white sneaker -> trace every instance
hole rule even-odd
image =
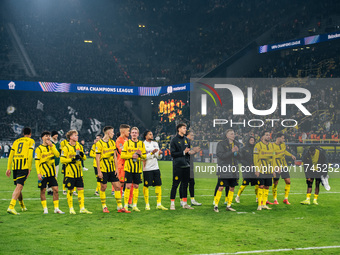
[[[217,206],[214,206],[214,212],[219,212],[219,210]]]
[[[57,207],[54,211],[55,214],[64,214],[66,213],[62,211],[58,208]]]
[[[88,168],[84,167],[83,166],[83,171],[88,171]]]
[[[48,208],[44,208],[44,214],[48,214]]]
[[[240,198],[241,197],[237,196],[235,198],[236,203],[240,203]]]
[[[171,205],[170,206],[170,210],[175,210],[175,205],[173,204]]]
[[[63,195],[67,195],[67,191],[63,191]]]
[[[326,190],[327,191],[329,191],[331,188],[328,181],[329,177],[329,175],[325,176],[327,177],[321,176],[321,178],[322,184]]]
[[[77,192],[75,190],[73,193],[74,196],[78,196]]]
[[[201,206],[202,204],[203,203],[198,203],[198,202],[194,200],[192,201],[191,202],[192,207],[193,205],[196,206]]]
[[[227,206],[226,209],[228,211],[237,211],[235,209],[230,206]]]
[[[184,209],[194,209],[194,208],[187,204],[185,204],[181,207]]]

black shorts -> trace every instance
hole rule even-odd
[[[73,187],[82,188],[84,187],[83,177],[76,178],[66,177],[65,178],[65,185],[67,189],[72,190],[75,188]]]
[[[27,178],[28,173],[28,169],[24,169],[26,170],[13,170],[13,175],[14,185],[21,184],[23,187]]]
[[[142,183],[142,177],[141,173],[133,173],[125,171],[125,183],[129,183],[138,184]]]
[[[144,185],[145,187],[152,186],[160,186],[162,185],[161,174],[159,169],[155,170],[149,171],[144,171],[143,173],[144,181]]]
[[[258,179],[258,185],[271,186],[272,186],[272,182],[273,174],[261,174],[260,172],[260,175]]]
[[[258,179],[254,178],[244,178],[242,182],[242,185],[248,186],[250,183],[251,185],[252,186],[258,185]]]
[[[97,167],[94,167],[94,172],[96,177],[98,177],[98,174]]]
[[[286,179],[290,178],[290,173],[288,172],[283,172],[279,173],[276,173],[276,178],[275,176],[274,180],[279,180],[281,178],[282,179]]]
[[[61,173],[65,175],[65,171],[66,165],[64,164],[62,164],[62,169]]]
[[[103,178],[101,179],[97,177],[97,182],[99,182],[103,184],[107,184],[107,182],[119,182],[119,180],[115,173],[116,172],[102,172],[103,176]]]
[[[44,177],[42,181],[40,182],[38,179],[38,188],[43,189],[47,187],[47,183],[49,188],[50,187],[58,186],[58,184],[57,180],[55,176],[51,177]]]
[[[233,187],[238,186],[238,179],[236,178],[218,178],[218,182],[219,186],[228,187]]]

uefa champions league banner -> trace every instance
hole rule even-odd
[[[272,44],[259,46],[258,52],[261,53],[266,53],[272,51],[280,50],[285,49],[299,47],[306,45],[316,44],[319,43],[333,40],[338,39],[340,39],[340,31],[339,31],[331,33],[318,35],[316,35],[310,36],[298,39]]]
[[[195,155],[191,173],[198,178],[216,178],[216,174],[220,176],[225,173],[227,177],[241,178],[249,171],[253,173],[255,168],[272,161],[273,165],[267,167],[281,167],[280,172],[287,171],[294,177],[305,178],[305,174],[307,162],[303,162],[306,154],[311,147],[320,148],[320,153],[326,154],[326,160],[321,163],[310,164],[308,171],[325,173],[333,177],[340,177],[340,171],[339,120],[340,116],[339,79],[307,79],[291,78],[283,79],[216,78],[212,79],[191,79],[192,88],[190,92],[190,128],[194,135],[193,146],[198,146],[204,151]],[[265,140],[261,145],[265,147],[269,144],[268,149],[259,152],[258,158],[261,158],[258,166],[254,163],[252,152],[256,152],[255,144]],[[234,151],[226,149],[229,145],[238,147]],[[279,155],[285,148],[288,153],[283,156]],[[249,145],[251,136],[256,141]],[[243,150],[244,146],[249,146],[247,153]],[[266,153],[270,153],[266,162]],[[268,150],[273,145],[273,150]],[[278,141],[276,136],[280,136]]]
[[[100,85],[78,84],[67,83],[45,82],[36,82],[16,81],[0,80],[0,90],[30,91],[45,92],[73,93],[81,93],[104,94],[121,95],[144,96],[158,96],[164,94],[169,94],[177,92],[184,92],[190,90],[190,84],[188,83],[167,86],[159,87],[146,87],[122,86]]]

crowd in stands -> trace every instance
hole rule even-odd
[[[308,12],[310,5],[289,0],[284,3],[272,0],[262,1],[248,1],[224,0],[202,1],[191,0],[187,1],[180,0],[175,2],[167,1],[145,1],[129,0],[120,3],[116,2],[95,6],[89,2],[69,2],[67,7],[59,1],[45,7],[44,11],[32,4],[25,3],[15,11],[8,11],[6,19],[13,23],[37,71],[39,80],[47,81],[98,84],[127,85],[164,85],[188,82],[190,78],[207,72],[211,70],[265,32],[271,28],[282,23],[286,17],[297,15],[302,11]],[[84,43],[84,40],[92,40],[92,43]],[[13,15],[17,18],[12,20]]]

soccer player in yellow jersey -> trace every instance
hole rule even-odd
[[[285,187],[285,196],[283,202],[284,203],[288,205],[290,204],[288,200],[288,196],[290,191],[290,183],[291,185],[290,178],[289,169],[286,161],[285,156],[289,156],[290,157],[295,161],[296,159],[297,158],[286,150],[285,139],[285,135],[281,133],[277,133],[279,134],[276,134],[276,140],[274,144],[273,142],[274,155],[273,160],[273,164],[276,177],[273,179],[274,183],[272,189],[274,201],[273,204],[279,204],[277,200],[277,188],[280,177],[284,180],[286,184]]]
[[[13,176],[14,184],[16,187],[12,195],[12,198],[8,209],[7,210],[8,213],[16,215],[20,215],[15,210],[16,201],[19,200],[19,203],[23,211],[27,211],[23,201],[22,191],[24,184],[30,173],[32,167],[33,153],[35,144],[34,140],[30,138],[31,136],[31,129],[27,127],[23,129],[23,133],[24,137],[15,140],[13,144],[9,155],[6,174],[7,178],[11,176],[11,168],[13,171]]]
[[[272,184],[273,172],[273,156],[274,152],[272,143],[270,143],[270,134],[268,131],[264,131],[261,136],[261,141],[256,144],[254,148],[254,152],[253,155],[254,159],[255,173],[258,178],[258,186],[259,184],[258,193],[258,206],[257,210],[267,209],[271,209],[266,204],[268,197],[269,192],[269,188]]]
[[[58,181],[57,183],[56,174],[55,157],[59,158],[60,154],[56,148],[56,147],[51,141],[51,132],[45,131],[41,133],[41,138],[43,142],[40,146],[38,146],[36,150],[35,163],[36,168],[38,176],[38,188],[40,188],[40,193],[41,203],[43,207],[44,214],[48,214],[48,211],[46,199],[46,189],[47,183],[52,188],[53,194],[54,213],[65,214],[59,208]]]
[[[327,159],[325,151],[319,147],[311,146],[304,154],[302,158],[306,179],[307,189],[307,193],[306,200],[300,202],[301,204],[306,205],[310,205],[310,201],[313,183],[315,179],[315,190],[313,204],[318,205],[317,199],[319,194],[320,184],[324,178],[324,175],[327,175],[328,169]],[[327,187],[326,191],[330,189],[328,182],[327,181]],[[325,187],[326,188],[325,184],[323,184]]]
[[[138,212],[140,211],[137,206],[139,191],[138,187],[142,181],[142,177],[141,175],[143,170],[142,167],[142,160],[146,160],[146,152],[145,145],[142,141],[138,140],[139,130],[136,126],[131,129],[131,139],[130,139],[124,143],[123,149],[121,154],[121,158],[125,160],[124,166],[126,187],[124,194],[125,194],[124,199],[124,204],[125,210],[128,210],[128,204],[129,196],[126,194],[130,194],[130,191],[132,184],[134,189],[133,194],[133,205],[132,210]]]
[[[62,164],[62,171],[61,171],[64,176],[63,179],[63,195],[67,195],[67,190],[65,184],[65,166],[66,165]],[[62,149],[70,142],[66,139],[60,142],[60,151],[62,151]]]
[[[78,132],[75,130],[71,130],[65,135],[70,142],[64,146],[62,150],[61,157],[61,163],[65,164],[65,184],[68,189],[67,195],[67,199],[70,211],[70,214],[76,214],[76,213],[73,207],[73,190],[75,186],[78,191],[78,200],[80,208],[80,213],[93,214],[84,208],[84,190],[83,173],[82,169],[81,160],[86,160],[86,157],[84,153],[83,148],[78,142]]]
[[[93,163],[94,171],[96,178],[97,179],[98,177],[97,167],[96,158],[96,144],[102,137],[103,136],[99,134],[98,136],[97,134],[95,141],[94,139],[94,143],[91,148],[89,156],[93,158]],[[97,183],[96,189],[94,194],[97,196],[99,196],[99,193],[101,185],[99,181],[97,180]]]
[[[106,203],[106,196],[105,192],[107,187],[107,182],[111,182],[111,183],[115,190],[115,196],[117,204],[117,208],[118,212],[123,212],[130,213],[130,211],[125,210],[122,205],[122,198],[120,190],[120,183],[118,178],[118,174],[116,144],[112,139],[114,135],[114,130],[112,126],[107,126],[103,128],[104,137],[96,143],[96,160],[98,175],[98,180],[101,184],[100,197],[104,213],[109,213]]]

